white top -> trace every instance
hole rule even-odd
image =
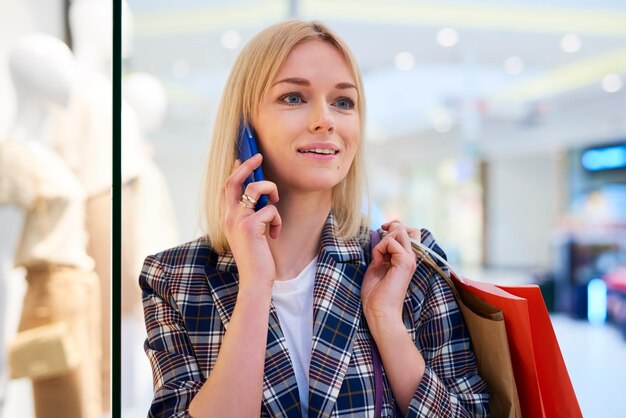
[[[71,266],[88,270],[93,269],[93,261],[86,253],[87,236],[85,228],[85,194],[79,182],[60,158],[52,151],[37,142],[7,139],[0,141],[0,204],[14,204],[25,210],[24,224],[14,260],[16,266],[30,267],[43,263],[50,263]]]
[[[309,385],[309,368],[311,359],[313,320],[313,295],[317,258],[316,256],[295,279],[283,281],[275,281],[273,287],[273,302],[277,312],[281,328],[285,337],[287,347],[294,369],[302,409],[303,417],[307,418]]]

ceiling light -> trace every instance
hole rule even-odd
[[[565,52],[570,53],[574,53],[580,50],[582,42],[579,36],[575,34],[567,34],[561,38],[560,45],[561,49]]]
[[[504,68],[507,73],[511,75],[518,75],[523,71],[524,67],[524,61],[518,56],[512,56],[507,58],[504,62]]]
[[[241,41],[241,37],[238,31],[232,30],[228,30],[223,32],[221,36],[221,43],[224,48],[229,49],[236,49],[240,45]]]
[[[415,59],[412,53],[408,52],[400,52],[395,56],[394,61],[395,66],[398,70],[405,71],[409,70],[413,67],[415,63]]]
[[[608,74],[626,74],[626,48],[622,48],[603,53],[558,67],[538,75],[529,77],[525,80],[505,87],[491,97],[489,101],[524,102],[533,101],[578,88],[589,85],[597,85],[600,80]]]
[[[451,28],[444,28],[439,30],[437,34],[437,41],[441,46],[446,47],[451,47],[457,44],[459,37],[457,31]]]
[[[612,93],[619,91],[623,86],[623,82],[618,74],[612,73],[614,74],[609,74],[603,77],[601,82],[602,88],[605,92]]]

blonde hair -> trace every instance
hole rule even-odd
[[[205,233],[214,250],[220,253],[229,248],[227,240],[221,229],[220,221],[225,208],[222,196],[222,189],[226,180],[232,171],[237,154],[236,150],[239,127],[242,120],[246,124],[250,123],[260,104],[269,89],[271,83],[292,49],[298,44],[311,40],[322,40],[333,46],[342,54],[354,77],[358,93],[357,107],[360,117],[360,145],[347,175],[332,191],[332,210],[337,223],[336,233],[339,238],[346,239],[356,236],[363,221],[361,212],[362,198],[362,188],[365,182],[363,166],[363,143],[365,120],[365,104],[362,80],[356,61],[345,43],[324,25],[317,21],[307,22],[292,20],[276,24],[262,31],[249,41],[239,55],[231,71],[221,98],[212,135],[212,140],[204,177],[204,211]]]

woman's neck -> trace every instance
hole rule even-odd
[[[274,258],[277,280],[287,280],[296,277],[302,270],[318,253],[322,231],[332,205],[332,195],[330,191],[315,193],[284,193],[280,195],[280,200],[276,205],[282,221],[280,236],[275,240],[268,237],[269,246]]]

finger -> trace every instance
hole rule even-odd
[[[269,234],[272,239],[276,239],[279,235],[282,227],[282,220],[278,211],[276,207],[272,205],[268,205],[258,211],[255,216],[262,222],[269,225]]]
[[[405,264],[409,264],[414,258],[409,258],[405,249],[396,239],[383,239],[373,250],[373,261],[375,266],[377,266],[387,259],[394,265],[399,266]]]
[[[386,246],[381,246],[382,241],[381,240],[372,250],[372,264],[377,267],[378,266],[383,262],[386,254]]]
[[[394,237],[402,246],[408,252],[412,252],[410,237],[409,238],[408,232],[405,226],[401,224],[393,224],[398,226],[391,232],[395,233]]]
[[[262,155],[257,153],[252,157],[244,162],[235,167],[230,176],[226,180],[224,187],[226,201],[234,204],[239,201],[241,195],[242,185],[246,178],[257,168],[262,164]],[[236,166],[237,162],[235,162]]]
[[[386,225],[386,226],[388,233],[389,235],[389,233],[403,229],[405,231],[406,227],[402,222],[395,220],[390,222]]]
[[[248,184],[244,192],[247,195],[256,200],[258,200],[261,195],[268,195],[269,199],[273,202],[279,202],[279,196],[277,186],[274,182],[263,180],[264,181],[259,181]]]
[[[401,223],[399,220],[395,219],[394,220],[388,221],[381,225],[381,228],[386,231],[388,231],[391,225],[395,223]]]
[[[404,224],[398,221],[394,221],[390,223],[389,222],[388,228],[387,226],[389,232],[391,232],[395,231],[399,229],[405,228]]]
[[[389,249],[390,241],[396,241],[395,236],[398,232],[390,232],[384,236],[378,244],[374,247],[372,255],[373,257],[382,256],[383,261],[389,261],[391,254]]]
[[[392,239],[398,242],[404,250],[406,254],[413,254],[410,239],[404,228],[397,228],[387,234],[384,239]]]
[[[421,241],[421,231],[419,228],[409,227],[404,224],[398,220],[394,219],[394,220],[388,222],[382,225],[382,228],[387,231],[390,231],[398,227],[402,226],[407,230],[409,237],[418,241]]]
[[[224,185],[221,190],[222,198],[227,202],[226,198],[228,194],[228,177]],[[241,161],[239,159],[235,159],[235,160],[231,169],[231,174],[237,168],[241,165]]]
[[[407,230],[409,237],[418,241],[421,241],[421,231],[419,228],[415,228],[409,227]]]
[[[412,273],[414,272],[416,264],[416,259],[415,255],[411,250],[407,251],[405,247],[401,243],[396,240],[391,240],[388,247],[389,251],[389,260],[392,266],[408,271]]]

